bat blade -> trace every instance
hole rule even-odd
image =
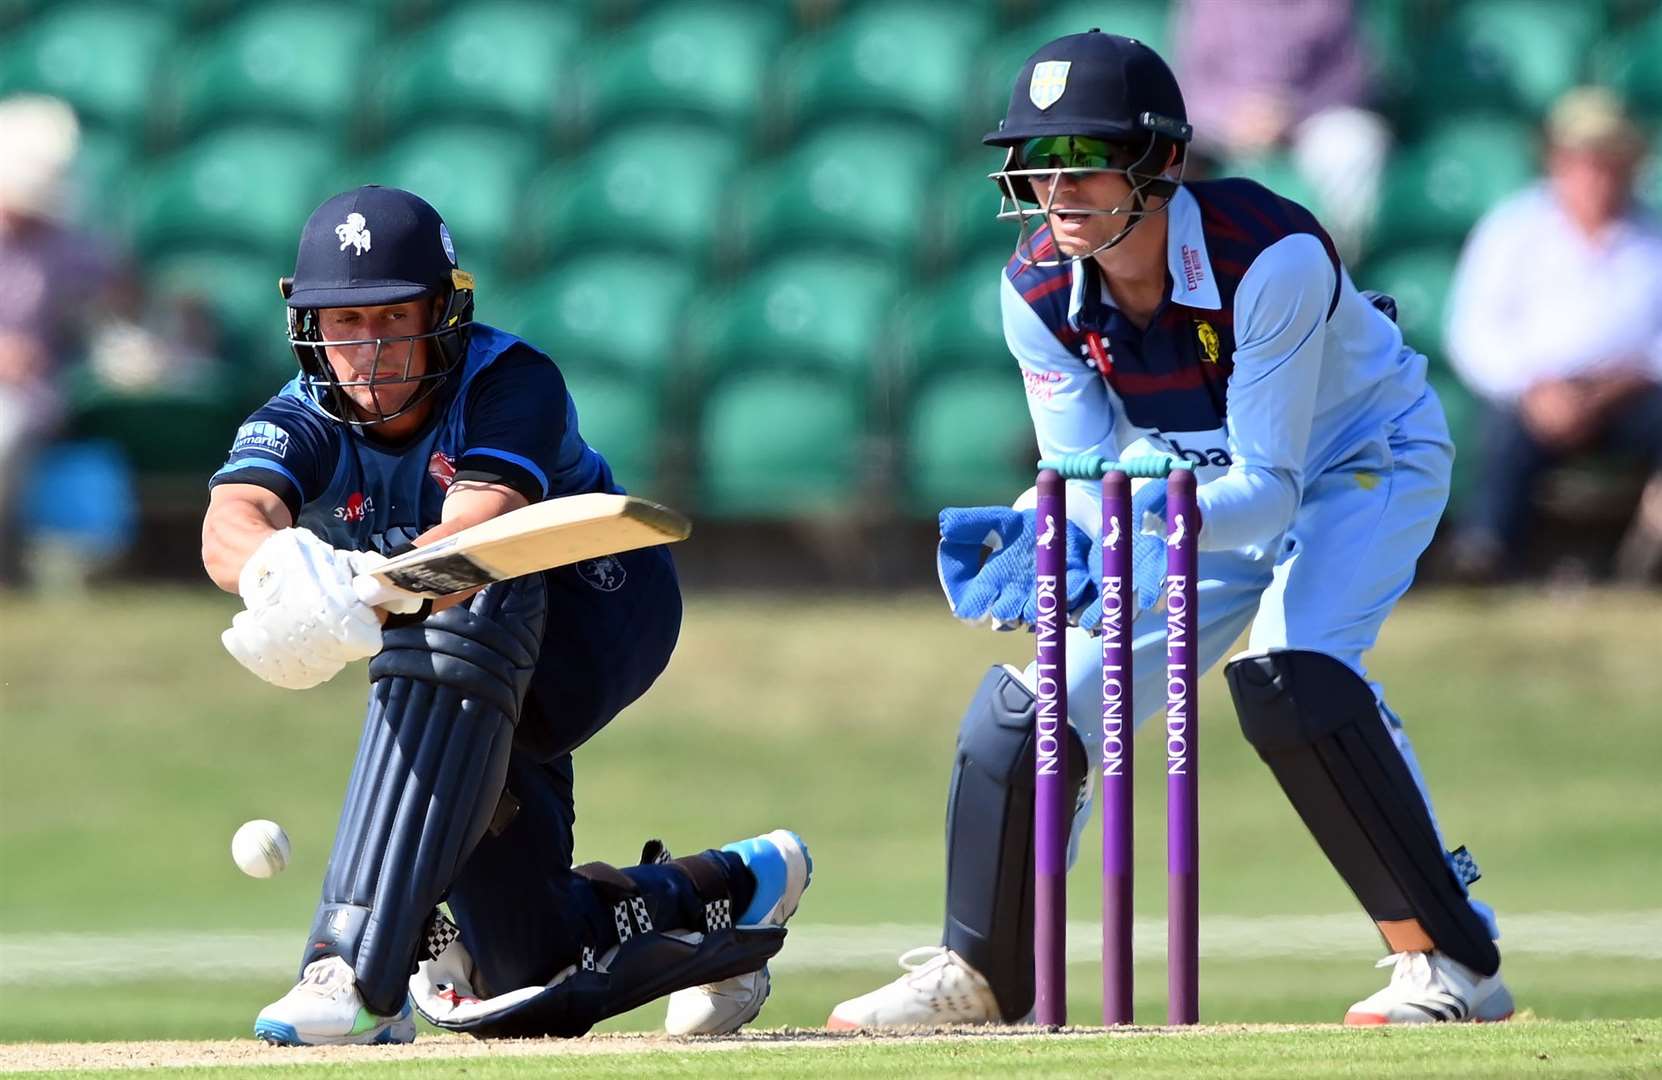
[[[365,576],[380,584],[435,599],[494,582],[631,550],[680,541],[690,535],[691,525],[686,517],[667,507],[635,496],[589,493],[544,501],[509,512],[392,559]]]

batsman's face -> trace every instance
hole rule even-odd
[[[329,364],[351,401],[367,417],[385,416],[402,408],[421,385],[417,380],[429,369],[429,340],[395,340],[423,333],[431,329],[432,305],[427,299],[372,307],[322,309],[319,314],[319,324]],[[348,342],[352,344],[332,345],[328,342]]]

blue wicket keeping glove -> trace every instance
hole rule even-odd
[[[1037,619],[1035,549],[1036,537],[1035,510],[1018,511],[1005,507],[946,508],[939,516],[940,540],[937,555],[939,577],[954,616],[971,623],[986,622],[1001,630],[1033,626]],[[1087,534],[1070,522],[1061,522],[1066,528],[1067,569],[1065,586],[1069,611],[1095,598],[1095,585],[1089,560],[1092,543]],[[983,561],[983,548],[994,549]]]
[[[1165,484],[1157,480],[1142,485],[1133,495],[1130,517],[1132,530],[1132,580],[1134,616],[1149,611],[1159,598],[1166,573],[1165,515],[1167,500]],[[1102,600],[1099,592],[1079,614],[1077,624],[1091,632],[1101,632]],[[1093,576],[1100,582],[1102,551],[1102,541],[1093,546],[1090,556]]]

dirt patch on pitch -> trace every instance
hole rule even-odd
[[[1029,1038],[1041,1034],[1029,1026],[993,1027],[977,1026],[842,1032],[787,1028],[749,1032],[727,1037],[683,1038],[645,1034],[597,1034],[578,1039],[495,1040],[484,1042],[464,1036],[424,1035],[413,1044],[397,1046],[273,1047],[253,1040],[195,1042],[179,1041],[88,1043],[25,1043],[0,1045],[0,1073],[21,1073],[76,1069],[120,1070],[168,1067],[300,1064],[539,1056],[573,1056],[664,1051],[721,1052],[765,1047],[851,1045],[896,1041],[939,1041]],[[1171,1036],[1236,1031],[1294,1030],[1296,1026],[1225,1025],[1183,1029],[1141,1028],[1117,1029],[1110,1033],[1100,1028],[1066,1028],[1042,1034],[1048,1038],[1074,1038],[1112,1034],[1116,1036]]]

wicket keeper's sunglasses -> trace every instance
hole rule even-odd
[[[1123,169],[1134,163],[1139,155],[1135,149],[1093,138],[1081,136],[1052,136],[1032,139],[1022,145],[1019,156],[1021,167],[1028,170],[1071,169]]]

